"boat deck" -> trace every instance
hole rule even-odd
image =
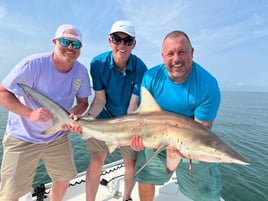
[[[100,185],[97,194],[96,201],[115,201],[122,200],[124,184],[123,174],[124,172],[124,167],[117,169],[106,169],[101,178],[108,182],[107,185]],[[176,177],[173,177],[166,185],[162,186],[157,186],[156,188],[155,201],[168,201],[166,200],[173,201],[192,201],[186,197],[178,191],[178,186],[176,183]],[[67,201],[78,201],[85,200],[85,182],[82,186],[80,185],[71,186],[65,196]],[[138,189],[136,184],[134,190],[133,188],[132,197],[133,201],[139,201]],[[82,180],[72,181],[78,183]],[[105,174],[106,171],[109,174]],[[83,179],[84,181],[85,175]]]
[[[118,161],[105,165],[103,169],[101,178],[106,185],[99,185],[96,201],[121,201],[122,199],[124,187],[124,182],[123,175],[124,171],[123,160]],[[176,182],[176,175],[174,174],[168,183],[162,186],[156,186],[155,196],[154,201],[192,201],[188,198],[181,193],[178,188],[178,184]],[[85,200],[85,172],[82,172],[74,179],[70,181],[70,184],[63,201],[81,201]],[[45,194],[40,197],[34,196],[34,190],[26,195],[20,198],[19,201],[50,201],[48,196],[50,187],[51,184],[45,184]],[[139,198],[137,185],[135,186],[132,193],[132,197],[133,201],[139,201]],[[220,201],[224,201],[223,199]]]

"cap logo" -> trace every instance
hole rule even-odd
[[[112,26],[110,33],[111,34],[112,34],[116,32],[122,32],[127,34],[132,37],[135,37],[135,28],[133,24],[132,24],[128,21],[116,21]]]

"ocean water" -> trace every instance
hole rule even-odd
[[[213,131],[221,138],[239,152],[251,162],[251,164],[246,166],[234,164],[220,164],[223,186],[221,194],[225,201],[268,201],[268,117],[268,93],[262,92],[222,92],[222,101],[218,115],[213,127]],[[90,156],[86,148],[86,141],[81,140],[79,136],[75,134],[71,134],[70,137],[74,152],[75,161],[79,172],[85,171],[87,167]],[[42,183],[46,183],[50,181],[42,162],[40,162],[34,181],[33,187]],[[2,141],[2,135],[4,132],[6,123],[7,111],[0,107],[0,138]],[[120,158],[118,150],[116,152],[108,156],[106,160],[106,164]],[[2,146],[0,146],[0,159],[2,159]]]

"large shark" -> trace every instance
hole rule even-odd
[[[186,158],[197,161],[223,163],[235,163],[245,165],[250,164],[247,160],[213,133],[211,130],[206,128],[192,119],[171,112],[163,111],[153,98],[149,91],[142,87],[141,90],[141,103],[139,108],[133,113],[128,115],[107,119],[95,120],[97,119],[80,119],[74,122],[69,116],[69,112],[53,101],[35,90],[23,84],[17,84],[23,89],[26,94],[30,96],[43,107],[48,108],[53,114],[53,125],[47,130],[43,134],[53,134],[62,129],[64,124],[80,124],[82,128],[82,138],[87,139],[92,137],[105,142],[110,152],[113,152],[117,147],[130,145],[130,140],[135,133],[141,138],[145,147],[158,150],[155,153],[156,156],[162,149],[167,149],[167,170],[171,171],[175,170],[179,163],[181,158]]]

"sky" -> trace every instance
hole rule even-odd
[[[53,51],[52,39],[58,26],[66,23],[75,25],[81,30],[83,37],[83,45],[79,59],[88,69],[91,58],[103,52],[111,49],[108,43],[109,32],[113,23],[117,20],[129,20],[135,25],[137,43],[133,53],[141,58],[149,68],[164,62],[161,55],[162,41],[166,34],[174,30],[182,30],[188,34],[194,48],[194,60],[205,68],[218,80],[221,90],[268,91],[268,63],[264,62],[268,54],[268,0],[227,0],[223,1],[207,0],[117,0],[77,0],[73,1],[63,0],[0,0],[0,79],[1,81],[21,59],[31,54]]]

